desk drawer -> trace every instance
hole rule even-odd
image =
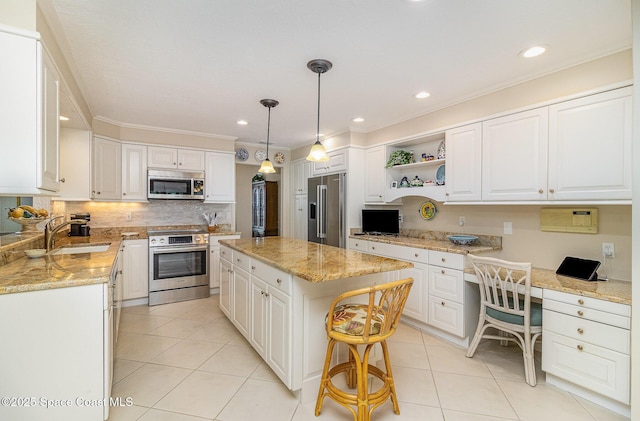
[[[356,239],[352,238],[349,238],[348,242],[349,246],[349,249],[359,251],[364,253],[368,252],[368,242],[365,240]]]
[[[463,304],[464,292],[463,272],[458,270],[435,266],[429,266],[428,273],[428,291],[429,295],[433,295],[442,298],[448,299],[458,303]]]
[[[379,243],[371,240],[368,245],[368,252],[374,254],[406,261],[412,261],[422,263],[428,263],[429,254],[429,250],[420,248],[401,246],[384,243]]]
[[[596,345],[625,354],[630,354],[630,331],[625,329],[608,325],[563,314],[548,310],[543,310],[543,335],[551,332]]]
[[[628,317],[615,314],[578,305],[573,305],[549,299],[545,296],[543,299],[543,308],[549,310],[583,319],[594,321],[625,329],[630,329],[630,318]]]
[[[431,250],[429,250],[429,261],[431,265],[435,265],[454,269],[463,270],[464,266],[464,255],[460,254],[443,252]]]
[[[543,296],[545,300],[549,299],[578,306],[602,311],[627,317],[631,317],[631,306],[624,304],[616,303],[604,300],[568,293],[547,289],[545,289]],[[584,281],[588,284],[590,282]]]
[[[252,264],[252,269],[251,274],[288,295],[291,295],[292,291],[292,275],[268,265],[256,259],[253,259]]]
[[[453,302],[453,301],[433,296],[429,296],[428,301],[428,324],[445,331],[460,337],[463,337],[464,333],[464,308],[461,304]]]

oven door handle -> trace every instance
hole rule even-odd
[[[181,246],[171,247],[159,247],[151,248],[152,254],[165,254],[179,252],[203,251],[208,251],[208,246],[187,246],[179,247]]]

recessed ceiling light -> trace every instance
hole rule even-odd
[[[415,98],[422,99],[426,98],[430,96],[430,93],[423,91],[418,93],[415,96]]]
[[[61,115],[59,117],[60,122],[61,121],[69,121],[70,119],[71,118]]]
[[[530,58],[535,57],[545,53],[549,46],[539,45],[538,46],[534,46],[526,49],[520,52],[521,57]]]
[[[360,117],[357,117],[352,119],[353,122],[359,123],[364,121],[364,118]]]
[[[239,125],[248,125],[248,122],[244,120],[238,120],[237,123]]]

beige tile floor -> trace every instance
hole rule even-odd
[[[301,406],[220,311],[218,305],[218,295],[209,298],[151,307],[145,306],[123,308],[115,360],[113,396],[130,397],[134,405],[111,408],[110,421],[132,420],[189,421],[206,420],[229,421],[259,420],[264,421],[349,421],[353,419],[345,409],[327,398],[320,416],[314,417],[315,402]],[[396,416],[388,402],[374,412],[373,421],[439,421],[540,420],[604,421],[628,419],[544,382],[544,373],[538,371],[538,384],[534,389],[524,382],[521,353],[514,347],[502,348],[494,341],[483,342],[473,359],[465,358],[465,350],[402,324],[389,342],[390,351],[401,414]]]

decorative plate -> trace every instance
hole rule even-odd
[[[435,206],[432,202],[428,201],[422,204],[419,210],[420,214],[423,219],[428,220],[432,219],[435,215],[437,211]]]
[[[248,151],[244,148],[240,147],[242,148],[237,149],[236,152],[236,157],[239,161],[243,161],[247,160],[249,155]]]
[[[265,160],[267,158],[267,154],[265,150],[260,149],[255,152],[255,159],[260,162]]]
[[[438,167],[436,171],[436,183],[439,185],[444,185],[445,183],[445,165],[443,164]]]
[[[283,164],[285,160],[285,156],[284,153],[280,152],[276,152],[274,155],[274,161],[279,164]]]

